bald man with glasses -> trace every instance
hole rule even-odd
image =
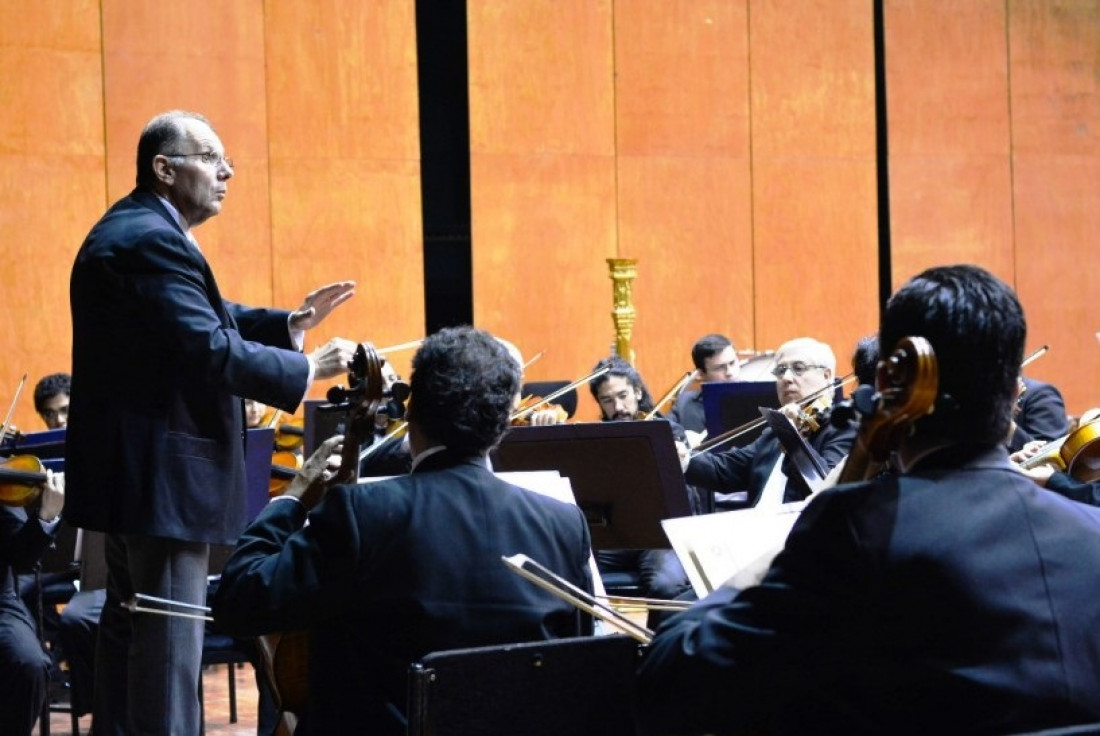
[[[767,427],[758,439],[745,447],[699,453],[684,459],[685,480],[694,487],[715,491],[719,508],[725,510],[737,508],[778,505],[802,500],[810,494],[810,488],[801,474],[785,456],[777,435]],[[777,393],[783,412],[789,416],[797,415],[799,402],[822,391],[827,394],[835,376],[836,363],[835,354],[827,344],[807,336],[785,342],[776,353],[774,371]],[[827,411],[819,418],[819,428],[806,436],[807,444],[819,455],[827,470],[832,470],[848,453],[856,435],[855,427],[835,427],[828,423]]]
[[[343,374],[356,344],[336,337],[308,354],[301,352],[305,334],[354,293],[354,282],[339,282],[313,291],[295,311],[247,307],[226,300],[192,231],[221,212],[235,170],[217,133],[201,114],[175,110],[155,117],[144,127],[137,145],[137,187],[114,204],[91,230],[75,259],[70,283],[73,336],[72,396],[67,433],[66,476],[72,490],[65,515],[73,525],[106,533],[107,597],[99,625],[93,722],[96,736],[197,735],[201,729],[198,684],[203,636],[202,621],[130,612],[123,606],[139,593],[199,606],[205,602],[210,544],[234,544],[246,524],[243,398],[251,398],[293,413],[313,381]]]

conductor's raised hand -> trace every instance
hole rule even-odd
[[[315,350],[308,356],[314,365],[314,379],[321,380],[331,378],[347,372],[350,363],[358,346],[355,342],[342,338],[334,338]]]
[[[289,323],[290,329],[305,331],[317,326],[338,306],[352,297],[355,292],[355,281],[343,281],[323,286],[309,293],[305,298],[301,306],[290,315]]]

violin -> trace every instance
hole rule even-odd
[[[536,412],[553,412],[553,421],[548,422],[554,424],[565,423],[569,417],[568,413],[561,405],[547,402],[550,400],[537,396],[532,395],[522,399],[511,422],[511,426],[530,426],[532,419]],[[524,411],[530,407],[535,407],[529,413]]]
[[[302,467],[303,461],[301,454],[285,450],[278,450],[273,453],[269,486],[269,496],[273,498],[281,494]]]
[[[762,417],[741,425],[699,444],[692,452],[692,456],[714,449],[765,425],[767,421]],[[822,397],[826,397],[831,403],[831,397],[835,390],[855,380],[857,374],[853,372],[808,395],[798,403],[798,407],[803,410],[811,406]],[[807,413],[807,422],[811,415]]]
[[[17,455],[0,461],[0,505],[23,507],[30,505],[39,497],[42,487],[47,481],[47,475],[41,462],[37,457],[30,455]]]
[[[1035,455],[1020,463],[1020,468],[1029,469],[1045,464],[1051,465],[1057,470],[1066,473],[1078,481],[1089,482],[1100,481],[1100,417],[1083,423],[1068,434],[1041,447]]]
[[[293,416],[282,419],[284,412],[274,407],[268,407],[264,412],[257,426],[263,428],[275,428],[275,450],[290,451],[300,451],[304,440],[304,418]]]
[[[340,467],[330,480],[317,482],[327,488],[334,485],[355,483],[358,479],[359,448],[372,431],[376,414],[383,408],[382,360],[370,343],[360,343],[348,368],[348,388],[332,387],[326,396],[334,409],[347,410]],[[292,733],[308,699],[308,657],[309,637],[307,631],[295,631],[269,634],[258,637],[257,642],[274,690],[275,699],[285,733]],[[308,508],[313,488],[302,499]]]

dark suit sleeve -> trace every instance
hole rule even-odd
[[[356,564],[369,556],[368,542],[350,510],[350,487],[337,486],[328,490],[325,499],[309,514],[310,524],[303,526],[306,514],[301,504],[288,500],[271,502],[244,532],[223,570],[213,606],[214,616],[220,628],[235,636],[250,636],[281,630],[303,629],[334,611],[342,610],[358,588],[355,582]]]
[[[28,516],[25,510],[21,508],[0,505],[0,565],[7,566],[18,572],[26,572],[32,569],[52,542],[53,536],[42,529],[42,525],[35,516]]]
[[[1066,409],[1062,395],[1056,387],[1048,383],[1025,379],[1026,390],[1021,398],[1019,415],[1016,420],[1018,435],[1021,429],[1028,439],[1020,442],[1020,446],[1031,439],[1052,440],[1065,435],[1068,429]]]
[[[796,698],[843,672],[842,662],[855,651],[853,633],[868,625],[862,612],[870,607],[860,595],[860,581],[867,578],[858,561],[858,541],[843,510],[829,508],[836,496],[826,490],[807,507],[761,585],[738,592],[724,586],[682,614],[673,617],[660,627],[640,667],[637,687],[639,719],[644,732],[654,734],[688,734],[757,731],[765,734],[768,718],[786,701]]]
[[[755,441],[746,447],[718,452],[703,452],[692,458],[685,471],[685,481],[698,487],[716,491],[731,491],[749,489],[753,459],[764,442],[769,441],[773,436],[769,428]]]
[[[307,358],[294,350],[273,348],[247,339],[238,330],[226,325],[211,305],[221,301],[220,295],[209,293],[214,279],[200,256],[189,250],[185,239],[163,229],[140,244],[140,264],[126,264],[130,274],[127,279],[134,291],[136,308],[145,311],[144,319],[174,346],[178,366],[186,375],[197,376],[205,385],[220,385],[230,394],[249,397],[287,410],[295,409],[305,392],[309,371]],[[246,314],[236,306],[226,312],[244,316],[251,330],[261,318],[257,315]],[[281,342],[289,347],[288,332]],[[268,324],[276,318],[268,314]]]
[[[1100,507],[1100,483],[1081,482],[1062,472],[1055,472],[1049,478],[1046,485],[1047,489],[1078,502]]]

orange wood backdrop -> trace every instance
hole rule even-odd
[[[403,1],[363,3],[344,0],[261,0],[165,2],[161,0],[49,0],[29,4],[3,0],[10,7],[0,32],[4,106],[0,113],[0,235],[6,257],[1,265],[11,298],[0,334],[6,353],[0,369],[0,385],[13,390],[24,371],[31,376],[14,417],[20,429],[41,429],[29,392],[40,375],[69,368],[71,331],[68,307],[68,271],[84,235],[109,204],[133,188],[135,147],[142,125],[155,114],[171,108],[197,109],[213,122],[237,166],[223,213],[195,231],[227,297],[246,303],[294,308],[309,290],[335,280],[357,280],[357,295],[307,338],[307,350],[338,334],[384,347],[422,337],[424,319],[414,5]],[[399,371],[407,372],[411,352],[391,356]],[[315,386],[311,395],[321,397],[330,383]]]
[[[652,391],[660,395],[688,368],[690,343],[708,331],[725,332],[742,348],[771,349],[789,337],[808,334],[832,343],[843,366],[858,337],[874,330],[878,310],[873,37],[871,3],[861,0],[468,0],[475,322],[545,356],[528,371],[530,379],[577,378],[610,350],[614,336],[607,257],[636,258],[634,349]],[[414,3],[409,0],[194,0],[185,4],[152,0],[0,0],[6,22],[0,28],[0,240],[8,306],[0,331],[0,387],[69,367],[68,271],[85,232],[109,204],[132,187],[135,138],[150,115],[173,106],[200,110],[211,118],[238,165],[226,210],[196,233],[228,296],[246,302],[293,307],[308,289],[334,279],[354,278],[359,294],[308,341],[312,345],[337,334],[385,346],[419,337],[424,323]],[[1099,101],[1100,11],[1093,0],[884,0],[893,283],[898,284],[927,265],[965,261],[983,264],[1016,286],[1029,316],[1031,348],[1050,343],[1052,351],[1028,371],[1061,387],[1074,414],[1097,403],[1100,321],[1089,316],[1093,234],[1100,231]],[[19,427],[38,429],[27,387],[14,416]],[[594,403],[582,398],[582,416],[595,416]],[[393,362],[407,372],[407,353]]]

